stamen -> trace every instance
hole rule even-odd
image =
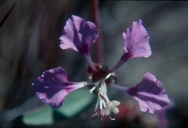
[[[103,92],[101,86],[99,89],[100,94],[101,93]]]
[[[105,100],[105,102],[109,102],[109,99],[107,95],[107,89],[105,81],[102,85],[103,91],[102,93]]]
[[[103,108],[100,113],[100,115],[101,121],[102,119],[105,114],[105,110]]]
[[[104,96],[102,94],[98,93],[98,94],[102,100],[103,99],[106,103],[106,100]]]
[[[91,115],[90,119],[97,119],[95,118],[99,117],[100,113],[99,115],[99,112],[94,113],[93,115]]]
[[[105,108],[106,108],[106,104],[104,100],[102,100],[103,106]]]
[[[115,74],[113,73],[109,73],[105,78],[105,80],[109,78],[111,76]]]
[[[109,116],[107,117],[111,120],[115,120],[116,119]]]
[[[92,87],[94,88],[90,89],[90,93],[94,93],[92,92],[94,91],[96,87]]]
[[[107,91],[106,84],[105,81],[103,85],[104,89],[104,92],[106,95]]]
[[[93,92],[99,84],[98,83],[100,82],[96,82],[94,88],[93,86],[90,90],[90,93],[94,93]]]
[[[97,101],[95,108],[95,112],[97,110],[100,100],[100,96],[99,98],[98,96]]]
[[[105,95],[106,101],[107,102],[109,102],[109,99],[107,95]]]
[[[102,109],[102,100],[100,98],[100,109]]]

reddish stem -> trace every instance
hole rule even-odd
[[[95,24],[96,24],[96,26],[99,31],[99,35],[98,40],[97,38],[95,45],[94,43],[95,49],[95,53],[96,57],[95,55],[95,61],[99,63],[102,63],[102,47],[101,42],[101,38],[100,34],[101,36],[100,30],[99,13],[98,0],[91,0],[92,12],[93,19]]]

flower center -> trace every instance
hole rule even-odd
[[[94,86],[90,89],[90,93],[93,93],[94,90],[96,90],[98,95],[98,99],[95,108],[95,112],[97,112],[90,117],[93,119],[94,119],[98,117],[103,118],[103,116],[107,116],[110,118],[108,119],[114,120],[114,118],[111,118],[110,115],[111,111],[116,111],[116,115],[118,111],[119,112],[118,108],[116,106],[118,105],[113,105],[111,101],[109,99],[107,95],[107,84],[111,83],[116,81],[116,77],[114,73],[109,73],[108,67],[103,65],[99,65],[99,68],[95,67],[98,69],[97,72],[94,72],[90,74],[89,79],[92,82],[94,82]],[[99,111],[96,110],[99,108]]]
[[[89,67],[87,68],[87,72],[86,72],[88,76],[89,81],[94,82],[100,81],[100,80],[105,78],[106,77],[110,74],[112,73],[109,73],[109,69],[108,66],[105,65],[95,64],[95,66],[97,70],[96,72],[92,71],[93,70]],[[104,79],[107,81],[104,81],[108,84],[111,83],[115,83],[116,81],[116,76],[114,72],[112,76],[111,74],[108,78]]]

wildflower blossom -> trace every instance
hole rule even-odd
[[[157,110],[159,110],[170,103],[166,91],[162,86],[162,84],[155,76],[148,72],[144,76],[142,81],[136,85],[131,87],[120,86],[115,83],[116,76],[114,72],[123,64],[128,60],[132,58],[143,57],[148,58],[151,54],[149,42],[149,38],[148,34],[146,30],[142,24],[142,20],[134,21],[132,27],[127,29],[123,34],[124,41],[124,52],[122,56],[118,62],[113,68],[109,69],[108,66],[93,63],[90,56],[90,47],[96,40],[99,34],[94,23],[85,20],[77,16],[72,15],[67,21],[60,38],[60,46],[63,50],[66,49],[71,49],[75,51],[80,53],[87,61],[89,65],[86,71],[89,77],[89,81],[79,82],[72,82],[68,81],[67,76],[65,69],[59,67],[45,71],[32,85],[39,99],[43,102],[51,105],[51,107],[56,108],[60,107],[62,105],[65,98],[69,93],[83,87],[87,87],[90,88],[90,93],[97,94],[98,98],[95,108],[95,113],[90,118],[93,119],[100,117],[101,119],[105,116],[109,117],[109,119],[113,120],[115,119],[110,117],[111,111],[116,115],[119,111],[117,106],[121,103],[115,99],[111,101],[108,97],[107,92],[107,86],[114,88],[128,94],[138,101],[139,106],[141,111],[153,113]]]

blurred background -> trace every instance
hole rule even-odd
[[[89,21],[93,21],[92,14],[92,5],[90,0],[32,0],[0,0],[0,126],[5,127],[100,127],[128,127],[145,128],[160,128],[165,127],[174,128],[179,127],[184,128],[188,126],[188,104],[187,100],[188,92],[188,18],[188,2],[184,1],[168,1],[164,2],[160,1],[99,1],[100,30],[103,64],[113,67],[117,63],[123,52],[123,42],[122,34],[125,29],[131,26],[133,21],[141,19],[150,36],[150,43],[152,51],[152,56],[148,58],[139,58],[130,60],[124,64],[121,68],[116,71],[118,84],[124,86],[132,86],[140,82],[145,72],[151,72],[163,83],[163,87],[166,88],[169,98],[171,99],[172,105],[161,112],[155,114],[141,113],[137,104],[130,96],[120,93],[115,90],[109,89],[108,96],[112,99],[121,101],[120,114],[112,116],[116,117],[116,121],[110,121],[107,119],[102,119],[90,120],[89,118],[94,112],[96,97],[91,95],[87,89],[82,89],[74,92],[67,96],[63,106],[59,109],[53,109],[39,101],[36,97],[30,85],[43,71],[60,66],[66,69],[70,81],[86,81],[85,70],[87,63],[81,55],[71,50],[61,50],[59,46],[59,38],[66,21],[73,13]],[[94,45],[91,48],[91,56],[95,62]]]

